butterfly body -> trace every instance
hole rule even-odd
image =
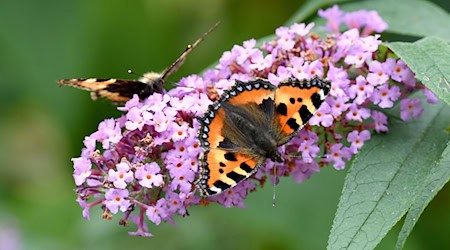
[[[278,147],[288,142],[298,133],[317,110],[329,92],[330,88],[329,82],[316,77],[310,80],[299,80],[291,78],[275,86],[263,79],[246,82],[237,81],[236,85],[224,93],[218,101],[209,107],[204,116],[200,118],[199,139],[204,151],[200,159],[200,166],[199,175],[196,181],[196,185],[202,196],[208,196],[215,195],[235,186],[240,182],[250,177],[268,158],[275,162],[283,162],[282,154],[278,151]]]

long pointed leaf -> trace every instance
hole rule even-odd
[[[428,37],[413,43],[397,42],[385,44],[393,51],[407,64],[416,75],[418,79],[438,96],[443,101],[450,105],[450,47],[449,43],[441,39],[434,37]]]
[[[409,210],[402,228],[398,238],[397,244],[396,248],[401,250],[405,242],[419,218],[422,213],[430,202],[450,179],[450,142],[448,142],[447,146],[442,154],[441,159],[436,162],[432,169],[430,173],[423,184],[423,188],[420,194],[419,194],[411,208]]]
[[[418,188],[426,177],[434,161],[440,159],[443,151],[449,140],[449,136],[444,132],[444,128],[448,126],[450,110],[444,103],[437,105],[426,105],[424,115],[418,120],[407,124],[400,122],[391,126],[388,134],[374,136],[363,148],[359,155],[354,161],[345,182],[343,191],[328,242],[328,249],[373,249],[407,211],[419,191]]]

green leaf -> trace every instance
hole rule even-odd
[[[450,25],[450,15],[444,10],[429,1],[417,0],[398,0],[394,1],[388,0],[378,0],[376,1],[368,1],[346,4],[341,6],[342,10],[347,11],[352,11],[365,9],[368,10],[376,10],[380,15],[389,25],[388,32],[421,37],[430,36],[438,36],[450,42],[450,33],[448,28]]]
[[[420,191],[419,187],[426,177],[430,170],[430,166],[436,161],[440,160],[443,152],[450,139],[449,134],[444,131],[449,122],[450,109],[443,103],[436,105],[425,105],[425,112],[420,119],[409,123],[399,122],[391,124],[389,133],[385,135],[376,135],[367,143],[356,157],[346,178],[343,191],[328,242],[328,249],[373,249],[387,233],[402,217],[409,209],[415,197]]]
[[[328,7],[326,6],[330,6],[333,4],[337,4],[343,2],[347,2],[350,0],[312,0],[308,1],[299,8],[296,13],[289,18],[284,25],[288,26],[292,24],[297,22],[301,22],[305,20],[309,17],[316,14],[318,10],[318,9]]]
[[[419,80],[439,97],[443,101],[450,105],[450,55],[450,47],[447,41],[434,37],[427,37],[414,43],[396,42],[385,44],[398,56],[403,60],[416,75]]]
[[[409,210],[402,228],[398,238],[396,249],[402,249],[407,238],[424,210],[430,202],[443,187],[450,179],[450,142],[448,142],[446,147],[441,157],[434,165],[422,186],[422,190]]]

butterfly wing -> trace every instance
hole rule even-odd
[[[293,138],[305,125],[308,121],[316,112],[324,101],[330,90],[331,86],[331,82],[320,79],[317,76],[310,80],[300,80],[292,78],[280,83],[275,93],[275,103],[276,107],[275,116],[280,133],[278,145],[283,145]]]
[[[162,88],[162,83],[157,82],[157,79],[153,79],[147,83],[142,81],[136,80],[113,79],[113,78],[108,79],[94,78],[86,78],[82,79],[63,79],[58,81],[58,84],[61,85],[69,86],[89,91],[91,92],[91,96],[93,100],[100,98],[105,98],[117,103],[122,103],[127,101],[132,98],[135,93],[142,99],[146,98],[155,92],[161,92]],[[161,84],[161,88],[157,87]]]
[[[236,185],[249,177],[256,172],[259,166],[264,163],[266,157],[256,154],[247,144],[249,133],[242,127],[249,126],[257,126],[259,121],[266,124],[273,119],[274,107],[274,93],[275,87],[268,82],[260,79],[245,83],[239,82],[230,90],[224,92],[219,101],[209,107],[209,109],[199,121],[201,125],[199,129],[199,139],[204,151],[203,155],[200,158],[200,166],[199,175],[196,182],[196,185],[202,196],[209,196],[218,194]],[[256,121],[257,124],[240,124],[236,120],[230,121],[233,112],[248,117],[252,116],[252,120]]]

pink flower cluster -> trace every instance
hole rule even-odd
[[[257,48],[255,40],[245,41],[243,46],[235,45],[231,50],[224,53],[216,67],[205,72],[203,76],[193,75],[181,79],[177,87],[163,94],[156,93],[141,102],[137,96],[118,109],[126,113],[118,119],[108,119],[100,123],[97,131],[85,138],[81,157],[73,159],[77,199],[83,210],[83,216],[89,220],[89,208],[101,204],[104,218],[109,218],[120,210],[124,217],[120,223],[126,226],[130,220],[139,227],[133,235],[152,236],[148,231],[145,218],[157,225],[164,221],[172,224],[174,215],[186,216],[189,206],[215,202],[226,207],[236,206],[244,207],[243,200],[269,177],[276,183],[281,176],[291,176],[296,182],[301,182],[329,163],[336,169],[344,169],[346,164],[371,136],[371,131],[388,132],[388,117],[380,110],[390,108],[400,99],[400,118],[406,121],[419,117],[423,111],[420,100],[405,97],[414,90],[422,89],[429,102],[437,102],[436,97],[416,81],[412,72],[401,60],[385,55],[377,58],[376,53],[381,42],[378,35],[371,35],[373,31],[382,32],[388,25],[373,11],[342,12],[335,6],[327,10],[319,11],[319,15],[329,20],[327,26],[333,33],[324,39],[310,32],[314,25],[294,24],[290,27],[281,27],[276,30],[276,38]],[[197,136],[198,123],[194,117],[201,117],[209,105],[215,101],[225,89],[230,88],[236,80],[247,81],[258,77],[267,79],[275,85],[288,77],[311,78],[315,75],[331,80],[332,88],[329,97],[309,123],[298,135],[280,149],[285,156],[285,163],[275,163],[268,160],[252,178],[217,196],[204,199],[198,196],[193,185],[199,167],[198,158],[202,151]],[[344,24],[348,27],[341,34],[339,28]],[[275,166],[277,170],[275,177],[272,170]]]

